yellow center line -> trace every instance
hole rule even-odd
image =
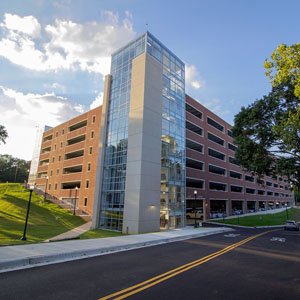
[[[258,237],[271,231],[267,231],[250,237],[239,242],[229,246],[221,250],[199,259],[171,270],[167,272],[147,280],[143,282],[122,290],[112,294],[106,296],[99,299],[100,300],[112,299],[113,297],[123,294],[123,295],[117,298],[114,298],[116,300],[122,299],[146,289],[168,279],[186,271],[206,262],[214,258],[224,254],[233,249],[241,245],[246,243],[251,240]]]

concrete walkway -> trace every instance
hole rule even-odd
[[[77,238],[79,236],[89,230],[92,224],[92,222],[88,222],[84,224],[71,230],[56,236],[47,240],[44,241],[46,242],[50,242],[66,240],[71,239]]]
[[[223,227],[207,228],[195,228],[187,227],[182,229],[163,231],[154,233],[134,235],[127,235],[116,237],[82,240],[75,240],[51,243],[46,243],[22,245],[0,247],[0,272],[5,272],[14,270],[27,268],[77,259],[106,254],[117,251],[121,251],[161,244],[208,235],[230,231],[233,229]]]

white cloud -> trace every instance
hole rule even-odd
[[[101,105],[102,105],[103,101],[103,92],[100,92],[95,99],[90,105],[90,109],[93,109]]]
[[[130,17],[129,11],[126,13],[127,17],[120,22],[118,15],[107,10],[102,13],[103,19],[101,23],[93,22],[82,24],[76,23],[71,21],[56,19],[55,24],[49,24],[44,27],[44,36],[37,38],[41,31],[41,27],[36,18],[32,16],[21,17],[16,15],[4,14],[4,22],[0,24],[3,29],[3,37],[0,41],[0,55],[11,61],[13,63],[32,70],[39,71],[57,71],[61,69],[68,70],[79,70],[98,73],[104,75],[109,74],[110,60],[110,56],[121,44],[125,44],[135,36],[131,22],[128,17]],[[31,24],[26,30],[20,30],[18,24],[22,23]]]
[[[204,85],[204,81],[200,79],[200,77],[199,73],[194,65],[190,65],[186,64],[185,67],[185,74],[186,88],[188,92],[189,88],[198,89],[203,87]]]
[[[227,109],[223,106],[221,101],[218,99],[215,98],[211,100],[203,103],[202,101],[201,104],[203,105],[216,114],[216,115],[221,116],[227,115],[231,113],[231,111]]]
[[[36,125],[44,125],[55,126],[72,118],[84,112],[86,108],[71,101],[69,99],[57,96],[53,93],[42,94],[44,95],[30,93],[26,94],[1,86],[0,87],[0,99],[1,125],[5,126],[8,132],[9,137],[5,145],[1,145],[0,150],[1,154],[10,154],[17,157],[30,160],[32,153],[35,140]]]
[[[32,37],[38,37],[40,36],[41,26],[36,18],[32,16],[29,16],[21,17],[17,15],[11,15],[13,14],[6,13],[4,16],[4,22],[0,24],[0,26],[9,30],[10,31],[15,31],[17,32],[26,34]]]

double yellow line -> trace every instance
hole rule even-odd
[[[239,242],[229,246],[221,250],[199,259],[171,270],[167,272],[135,285],[117,292],[98,299],[99,300],[113,299],[118,300],[126,298],[141,291],[149,288],[155,285],[168,279],[184,272],[188,270],[196,267],[206,262],[226,253],[237,247],[238,247],[256,238],[266,234],[271,231],[267,231],[262,233],[252,236]]]

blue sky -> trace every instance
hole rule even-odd
[[[289,45],[299,42],[300,34],[300,2],[296,0],[279,1],[275,0],[197,0],[192,1],[162,0],[55,0],[2,1],[0,8],[0,124],[6,126],[10,135],[6,145],[0,145],[0,154],[8,154],[29,160],[31,158],[37,124],[54,126],[102,103],[103,76],[109,72],[110,54],[133,38],[145,31],[145,24],[149,23],[149,31],[186,63],[186,92],[231,124],[242,106],[246,106],[269,92],[271,87],[264,73],[263,63],[280,43],[285,43]]]

